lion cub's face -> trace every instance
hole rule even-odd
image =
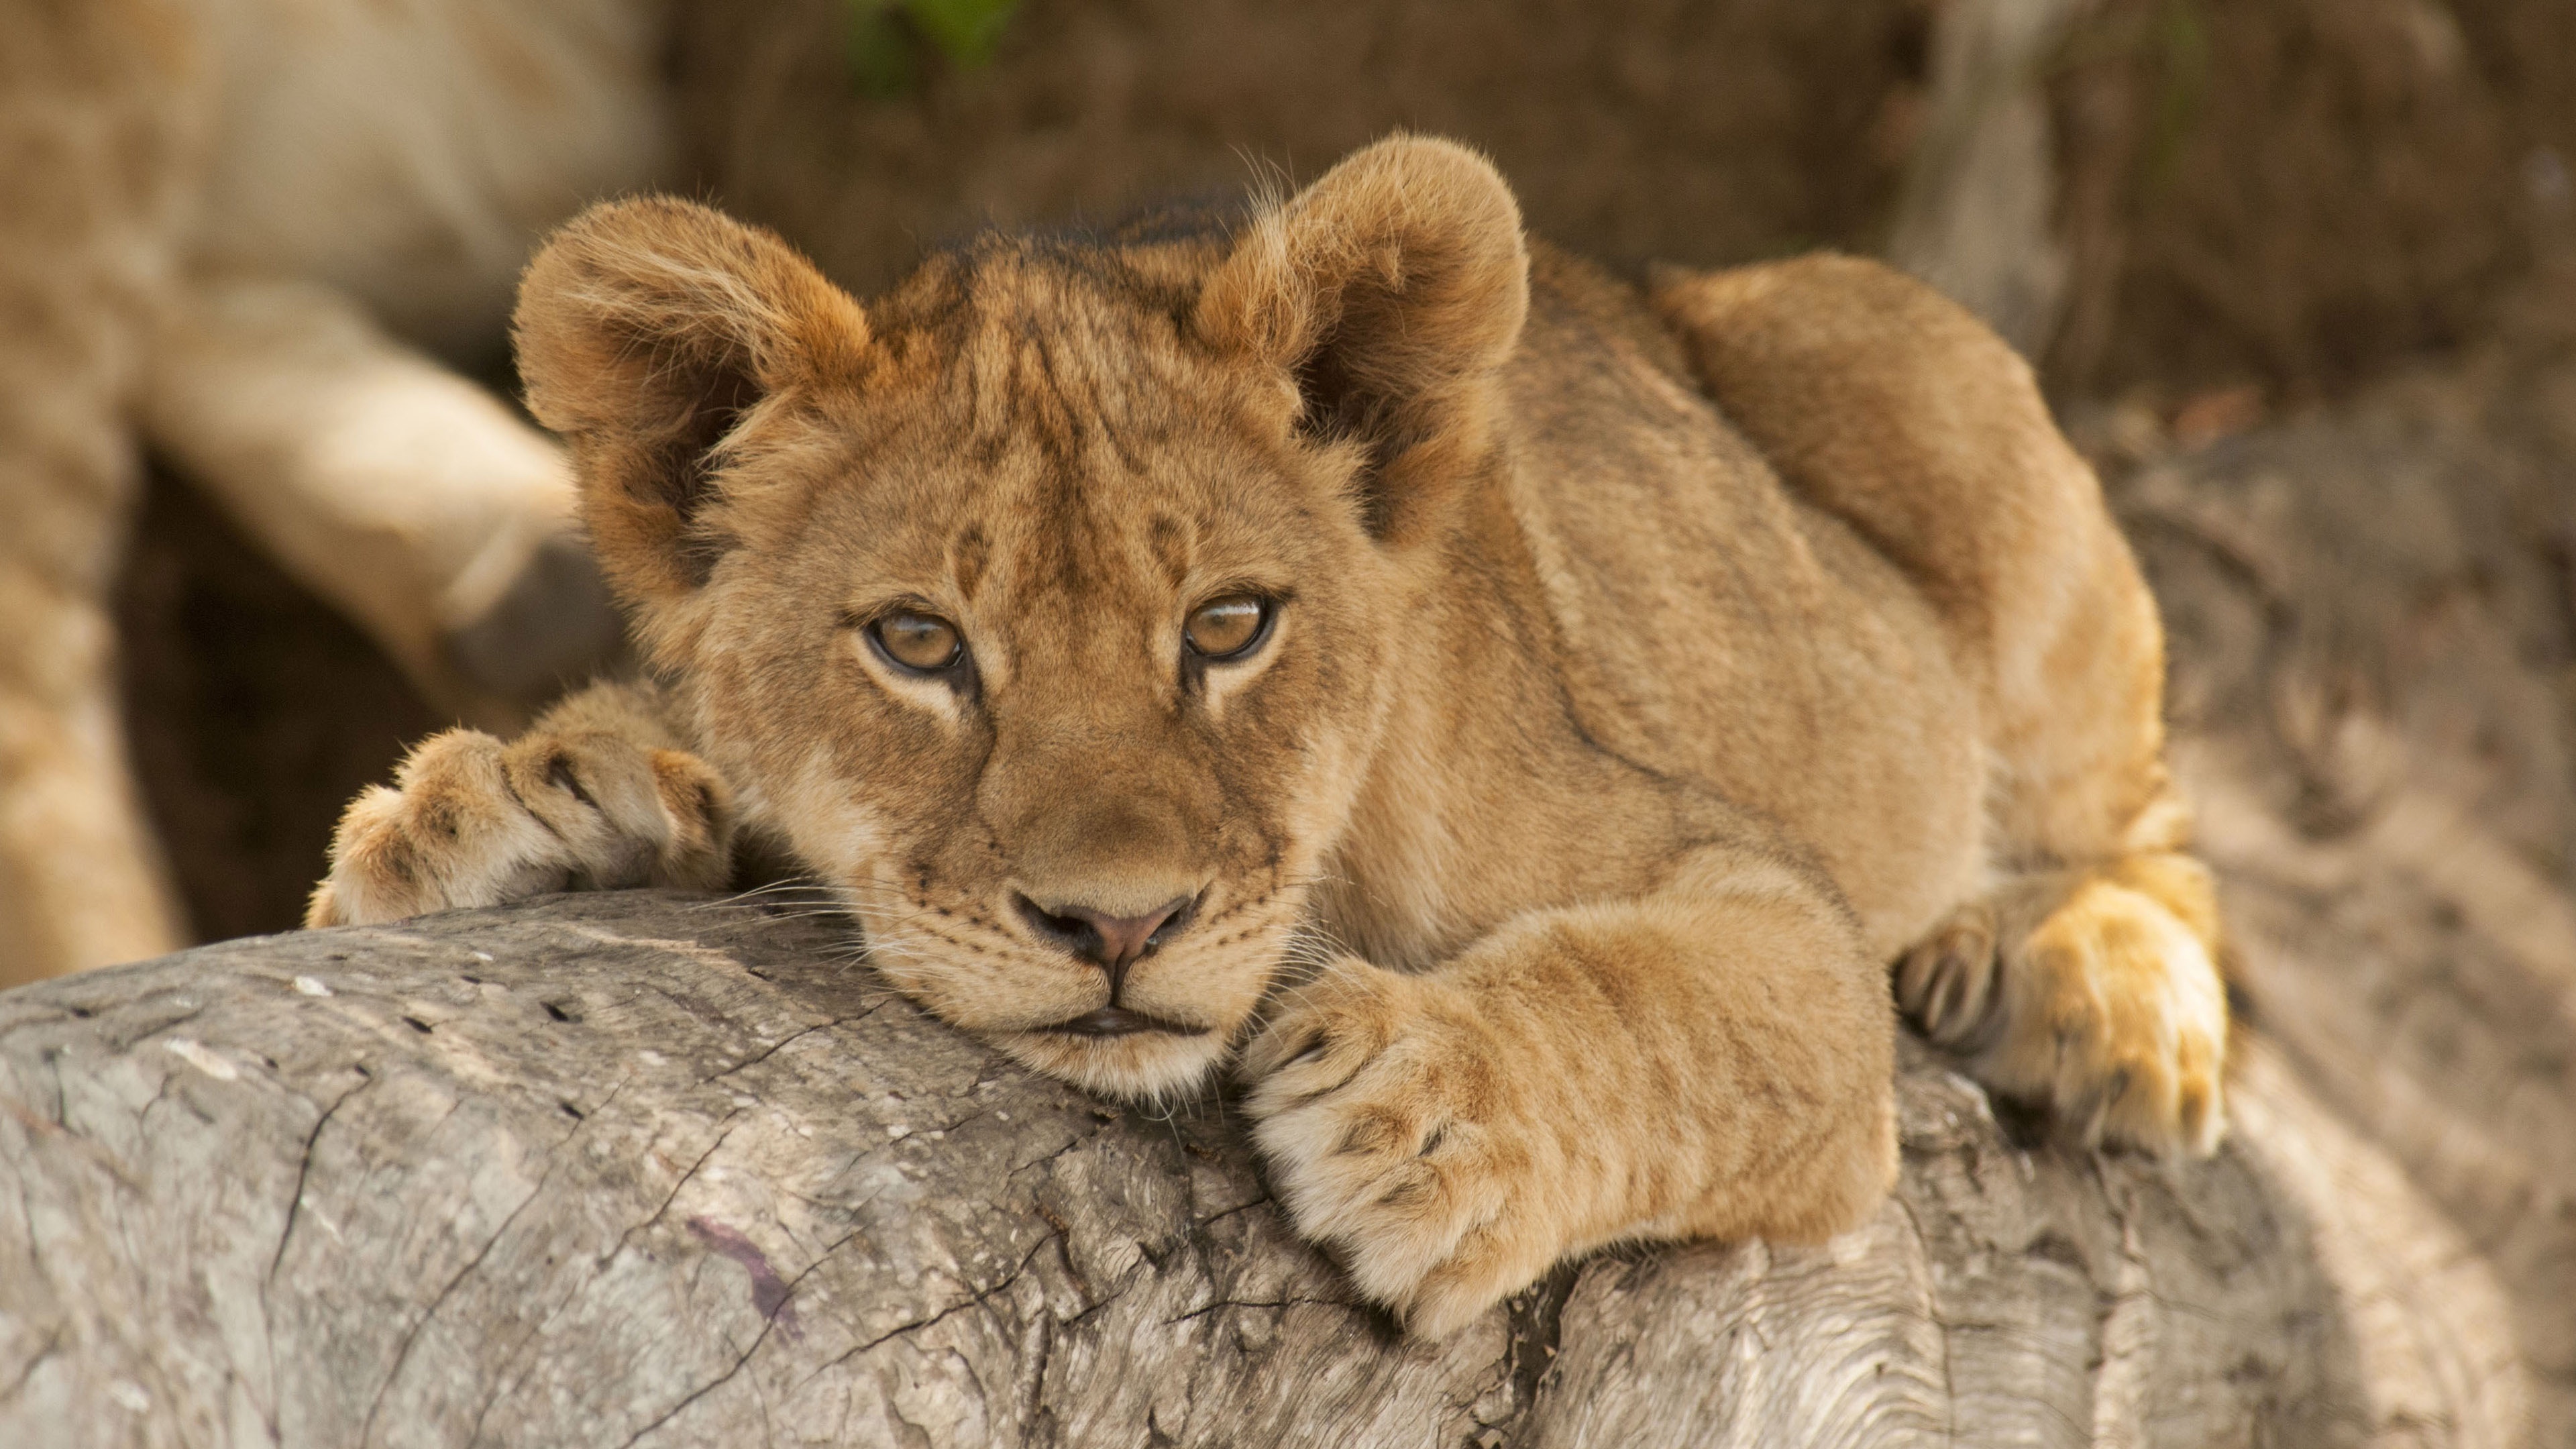
[[[1257,1002],[1301,912],[1303,891],[1346,808],[1374,701],[1381,563],[1338,479],[1292,440],[1283,411],[1178,342],[1170,311],[1036,254],[1002,248],[947,260],[873,316],[884,367],[860,387],[750,430],[735,478],[745,495],[708,521],[742,537],[713,563],[688,659],[709,752],[860,914],[880,970],[944,1017],[993,1035],[1030,1063],[1108,1090],[1146,1092],[1200,1075]]]
[[[910,995],[1041,1069],[1126,1096],[1189,1084],[1221,1057],[1270,984],[1365,771],[1393,681],[1382,664],[1409,605],[1402,536],[1423,530],[1431,488],[1389,489],[1435,452],[1425,431],[1458,409],[1453,378],[1391,400],[1350,379],[1380,372],[1349,334],[1364,300],[1330,296],[1338,344],[1319,342],[1318,265],[1297,265],[1297,203],[1238,242],[1219,237],[1116,248],[996,239],[936,260],[865,313],[772,239],[683,204],[646,201],[595,212],[549,246],[522,291],[521,358],[539,415],[574,442],[593,532],[657,659],[684,681],[703,751],[863,921],[874,964]],[[1509,277],[1519,280],[1517,226],[1506,227]]]

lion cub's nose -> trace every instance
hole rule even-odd
[[[1104,968],[1110,976],[1113,1002],[1127,966],[1151,952],[1186,925],[1194,899],[1182,896],[1136,916],[1114,916],[1079,905],[1063,904],[1049,909],[1024,895],[1017,898],[1022,915],[1043,939]]]

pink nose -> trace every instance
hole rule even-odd
[[[1023,896],[1019,902],[1023,916],[1041,937],[1075,955],[1101,966],[1110,976],[1112,1002],[1116,1001],[1126,968],[1148,954],[1186,925],[1192,898],[1177,898],[1138,916],[1115,916],[1077,905],[1063,905],[1050,910]]]

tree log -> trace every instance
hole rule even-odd
[[[2177,772],[2199,816],[2201,849],[2217,868],[2251,1015],[2325,1105],[2366,1131],[2490,1264],[2509,1290],[2537,1444],[2576,1445],[2576,987],[2576,592],[2568,568],[2576,509],[2576,348],[2488,346],[2472,361],[2399,379],[2350,400],[2193,451],[2159,452],[2111,469],[2112,495],[2156,587],[2171,631]],[[2523,326],[2576,327],[2576,290],[2552,307],[2530,306]]]
[[[1447,1343],[1402,1337],[1286,1226],[1220,1097],[1158,1120],[1031,1075],[910,1007],[851,959],[847,928],[828,918],[704,898],[624,892],[226,944],[0,995],[0,1441],[13,1445],[1061,1444],[1066,1445],[2511,1444],[2520,1407],[2494,1284],[2384,1160],[2331,1121],[2258,1049],[2237,1088],[2237,1133],[2215,1160],[2174,1168],[2047,1147],[1919,1048],[1902,1066],[1902,1187],[1870,1226],[1813,1250],[1726,1243],[1638,1248],[1567,1266]]]

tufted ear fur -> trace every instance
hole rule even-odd
[[[673,600],[702,585],[726,541],[707,515],[720,492],[721,465],[746,419],[765,403],[857,377],[870,333],[863,309],[775,235],[684,200],[648,196],[596,205],[553,235],[524,274],[512,328],[531,412],[570,443],[580,480],[583,511],[605,570],[628,600],[648,606]]]
[[[1528,258],[1515,199],[1490,162],[1462,145],[1398,135],[1357,152],[1248,230],[1204,286],[1193,322],[1202,338],[1280,368],[1296,390],[1299,428],[1315,438],[1356,447],[1371,529],[1392,543],[1418,532],[1489,447],[1501,366],[1517,343],[1528,306]]]

